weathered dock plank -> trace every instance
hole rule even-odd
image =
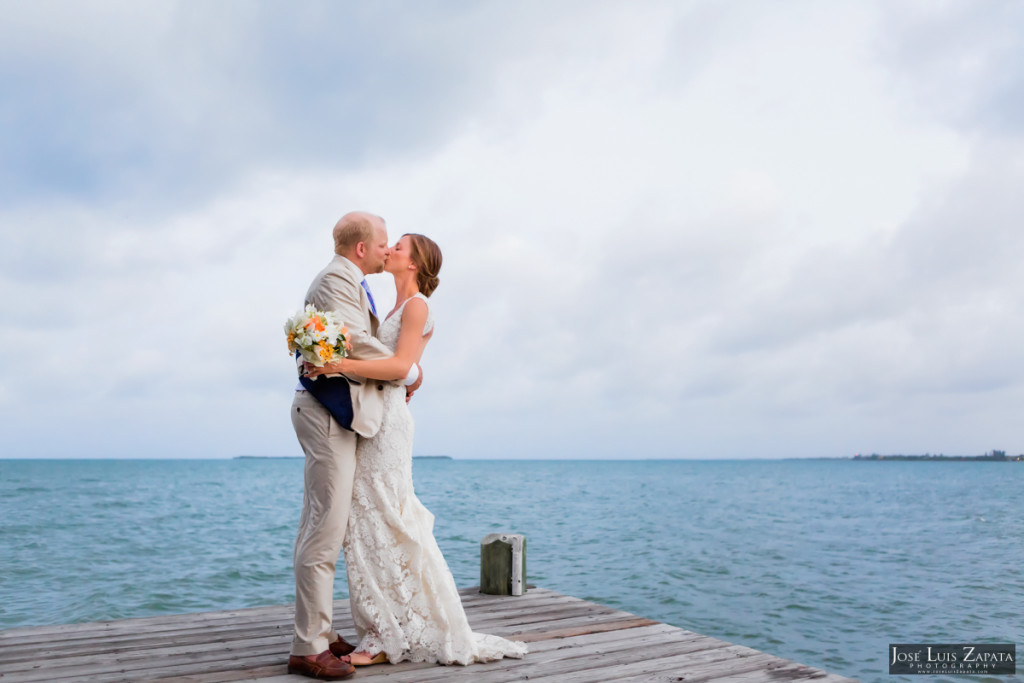
[[[457,680],[490,683],[525,680],[558,683],[579,683],[603,681],[768,683],[777,681],[843,683],[850,679],[571,596],[536,588],[519,597],[484,596],[474,588],[460,591],[470,621],[474,629],[530,642],[530,653],[524,660],[504,660],[465,667],[409,663],[360,668],[356,680],[403,683]],[[34,683],[40,681],[176,681],[180,683],[225,683],[244,680],[268,683],[297,683],[305,679],[287,674],[285,664],[291,639],[293,605],[89,623],[19,628],[0,632],[0,683]],[[335,602],[335,620],[346,637],[352,637],[348,601]]]

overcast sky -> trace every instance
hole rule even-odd
[[[413,401],[418,453],[468,458],[742,458],[1024,451],[1024,190],[1024,4],[1015,1],[549,2],[34,2],[0,1],[0,457],[217,457],[300,454],[288,416],[294,379],[281,328],[332,254],[331,227],[342,213],[361,208],[384,216],[392,241],[410,230],[434,237],[445,253],[440,287],[431,300],[438,327],[423,360],[426,384]],[[389,275],[370,281],[383,309],[395,300]]]

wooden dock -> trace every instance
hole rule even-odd
[[[530,652],[524,660],[506,660],[460,668],[408,663],[360,668],[351,680],[389,682],[469,681],[487,683],[528,680],[555,683],[580,683],[588,681],[675,682],[734,681],[746,683],[782,681],[836,683],[854,680],[549,590],[532,589],[519,598],[482,595],[473,587],[460,592],[473,629],[530,642]],[[0,682],[59,681],[134,681],[157,680],[202,683],[249,680],[279,683],[298,683],[307,679],[286,674],[286,661],[292,633],[293,605],[78,624],[22,628],[0,631]],[[335,621],[346,638],[353,636],[348,601],[335,602]]]

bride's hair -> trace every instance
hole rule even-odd
[[[411,258],[417,267],[417,284],[421,293],[428,297],[435,291],[439,283],[438,275],[442,262],[442,255],[439,247],[433,240],[421,234],[408,233],[404,236],[410,237],[411,247]]]

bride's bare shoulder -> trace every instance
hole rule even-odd
[[[429,308],[427,302],[423,299],[419,297],[413,297],[406,302],[402,311],[402,322],[403,326],[407,324],[421,324],[426,320],[429,313]]]
[[[405,305],[402,324],[403,328],[416,329],[423,330],[422,334],[427,335],[433,332],[433,326],[429,310],[429,305],[426,298],[417,296],[410,299]]]

